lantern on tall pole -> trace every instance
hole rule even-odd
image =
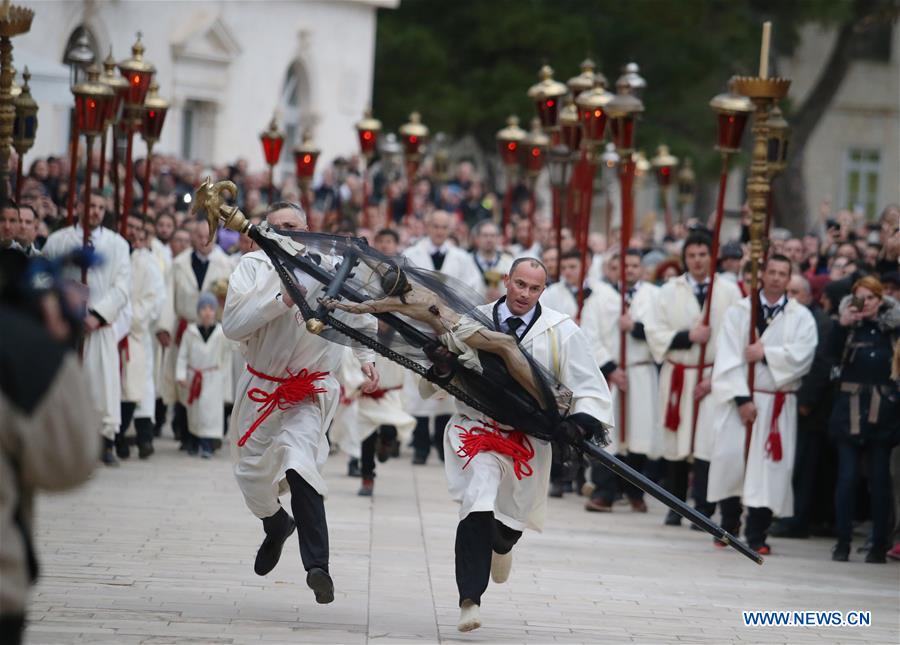
[[[607,240],[610,236],[613,214],[612,192],[613,188],[617,181],[617,170],[620,159],[619,155],[616,151],[615,144],[610,142],[605,145],[605,150],[600,156],[601,181],[603,192],[605,196],[605,204],[604,233]]]
[[[141,127],[142,111],[152,78],[155,73],[155,67],[144,59],[144,47],[141,41],[141,34],[138,33],[136,41],[132,47],[132,57],[118,64],[120,72],[129,85],[128,90],[124,92],[124,112],[121,120],[126,138],[125,183],[124,197],[119,222],[120,233],[124,236],[127,226],[127,215],[132,208],[134,187],[133,168],[133,140],[135,132]]]
[[[274,168],[279,162],[284,141],[284,134],[279,130],[277,122],[277,116],[273,115],[267,129],[260,134],[260,139],[263,149],[265,160],[269,168],[269,173],[268,200],[269,204],[274,203]]]
[[[740,151],[741,142],[747,121],[754,108],[752,102],[747,98],[734,92],[735,78],[729,81],[729,92],[714,96],[709,105],[716,114],[717,128],[716,149],[720,152],[722,160],[713,229],[709,271],[710,281],[704,305],[703,316],[703,325],[708,326],[710,322],[715,284],[715,273],[719,251],[730,158]],[[698,382],[705,380],[707,343],[701,343],[698,365]],[[699,407],[699,400],[694,400],[691,433],[691,452],[693,453]]]
[[[23,177],[23,159],[26,153],[30,150],[34,143],[38,123],[37,118],[38,106],[30,93],[29,81],[31,76],[26,65],[23,74],[23,84],[18,94],[13,100],[15,111],[15,117],[13,129],[13,145],[18,155],[17,164],[16,188],[15,201],[20,202]]]
[[[63,61],[69,68],[69,84],[70,90],[85,78],[87,69],[94,61],[95,55],[90,46],[86,32],[82,29],[72,46],[66,50]],[[75,191],[77,180],[77,169],[79,132],[73,115],[70,125],[69,185],[67,200],[67,225],[71,225],[74,219]]]
[[[691,158],[686,158],[683,163],[677,175],[677,188],[680,217],[681,221],[685,220],[688,207],[692,205],[695,197],[696,183],[696,179]]]
[[[672,217],[669,197],[668,193],[673,180],[674,170],[678,163],[678,159],[669,152],[668,146],[664,145],[660,145],[657,150],[657,153],[650,161],[655,173],[664,213],[665,229],[667,234],[671,234],[673,222]]]
[[[768,134],[767,165],[770,182],[783,171],[787,164],[787,159],[790,130],[789,124],[784,118],[782,112],[778,106],[774,106],[769,115],[768,122],[769,136]],[[773,203],[773,194],[770,190],[768,208],[764,232],[765,238],[768,241],[774,214]]]
[[[104,74],[100,79],[114,91],[114,100],[109,102],[109,108],[105,126],[101,135],[101,146],[99,188],[104,189],[106,174],[106,162],[107,132],[111,130],[113,135],[112,158],[112,163],[114,178],[114,196],[115,212],[119,212],[118,150],[116,133],[116,129],[120,119],[122,107],[129,88],[129,83],[122,77],[116,74],[116,63],[111,50],[104,62]]]
[[[754,105],[752,129],[753,138],[752,159],[747,184],[748,202],[751,212],[750,239],[751,281],[750,290],[751,306],[750,311],[749,344],[756,342],[756,324],[759,306],[759,272],[763,254],[763,236],[771,186],[768,164],[769,132],[768,120],[773,106],[787,95],[791,81],[783,78],[770,78],[768,74],[769,48],[771,33],[771,22],[766,22],[763,26],[759,73],[757,77],[736,77],[734,86],[736,92],[750,99]],[[751,364],[748,371],[748,389],[752,400],[755,386],[755,364]],[[752,424],[747,424],[744,450],[745,466],[752,434]],[[772,432],[777,436],[777,428]]]
[[[518,117],[511,115],[507,120],[507,125],[496,134],[496,139],[499,155],[505,171],[506,187],[503,203],[502,218],[502,231],[505,241],[508,241],[507,229],[511,218],[513,192],[517,178],[520,159],[520,147],[528,134],[519,125]]]
[[[403,145],[407,172],[407,216],[414,216],[413,198],[415,181],[425,148],[425,144],[429,134],[429,129],[422,123],[420,114],[416,110],[410,114],[409,121],[401,126],[398,131]]]
[[[561,233],[562,227],[561,194],[568,184],[570,179],[572,164],[572,152],[566,145],[558,144],[549,149],[547,156],[547,164],[551,188],[553,192],[553,226],[555,234],[555,247],[557,251],[557,257],[561,258]],[[557,269],[555,278],[559,279],[559,267],[562,262],[557,262]]]
[[[5,202],[9,197],[9,160],[11,147],[13,143],[13,132],[16,113],[11,92],[14,81],[14,72],[12,66],[12,47],[11,38],[29,32],[34,14],[33,10],[11,5],[5,0],[4,10],[0,15],[0,201]]]
[[[362,205],[361,222],[364,226],[368,224],[367,210],[368,206],[368,168],[378,148],[378,137],[382,127],[382,123],[373,117],[371,109],[367,109],[362,119],[355,124],[360,145],[360,149],[363,159],[362,188]]]
[[[537,178],[543,169],[550,144],[550,137],[544,133],[540,119],[536,116],[531,123],[531,130],[522,141],[520,148],[520,162],[524,171],[526,180],[530,195],[530,208],[529,219],[533,227],[536,207],[535,188]]]
[[[637,77],[642,83],[638,83],[634,77],[636,69],[632,72],[627,72],[617,82],[617,93],[607,106],[607,110],[613,142],[620,157],[619,174],[621,201],[620,246],[619,268],[620,272],[620,301],[622,314],[626,313],[628,308],[625,264],[626,254],[632,233],[634,214],[633,187],[636,165],[634,154],[635,132],[637,117],[644,109],[643,104],[634,92],[643,90],[646,84],[643,80]],[[619,392],[620,418],[619,417],[620,440],[625,442],[627,423],[627,396],[625,392]],[[620,331],[619,368],[627,372],[627,333]]]
[[[82,223],[83,233],[83,244],[85,248],[89,245],[90,233],[88,222],[91,200],[92,160],[92,150],[94,138],[101,133],[105,125],[105,120],[109,109],[108,104],[114,100],[114,93],[105,83],[100,82],[100,69],[93,65],[88,71],[87,81],[76,85],[72,90],[75,97],[75,114],[78,130],[86,137],[86,167],[84,187],[83,219]],[[86,265],[82,270],[82,283],[87,284],[87,270]],[[69,190],[75,190],[73,185]]]
[[[142,213],[145,217],[148,211],[150,187],[150,174],[152,163],[152,151],[153,147],[160,137],[169,105],[167,101],[158,96],[158,84],[154,81],[151,85],[143,107],[141,133],[147,145],[147,155],[145,163],[145,173],[143,185],[143,194]]]
[[[527,95],[535,104],[541,127],[548,132],[555,132],[558,127],[559,114],[563,97],[569,92],[566,85],[553,79],[554,70],[548,65],[543,65],[539,71],[539,82],[529,88]]]
[[[320,154],[320,149],[316,147],[313,141],[312,132],[308,129],[304,132],[301,144],[295,147],[293,151],[296,175],[301,193],[301,204],[308,217],[310,205],[308,197],[316,166],[317,160]]]

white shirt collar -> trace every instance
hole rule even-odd
[[[508,328],[506,322],[510,317],[518,317],[525,323],[522,327],[523,331],[530,325],[536,315],[537,305],[521,316],[515,316],[510,310],[507,305],[506,300],[505,300],[499,304],[497,311],[498,321],[502,329],[504,330]]]
[[[784,294],[774,303],[770,303],[761,289],[759,293],[760,297],[760,301],[762,304],[771,308],[784,304],[786,304],[787,300],[786,294]]]
[[[690,272],[686,272],[685,275],[689,285],[693,288],[696,288],[700,283],[694,279]],[[708,275],[702,284],[708,285],[710,281]]]
[[[429,254],[433,255],[438,252],[443,253],[445,256],[450,245],[446,241],[439,247],[433,244],[429,237],[428,242]]]

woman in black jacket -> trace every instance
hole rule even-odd
[[[876,278],[869,276],[856,280],[849,296],[842,300],[832,333],[831,344],[834,359],[839,371],[836,397],[828,428],[836,443],[838,458],[838,481],[835,496],[836,526],[838,541],[833,550],[832,559],[836,561],[848,561],[852,531],[854,492],[859,478],[860,460],[864,457],[868,476],[872,522],[872,545],[865,562],[884,563],[889,531],[888,521],[891,501],[891,482],[889,468],[891,450],[900,437],[900,402],[898,364],[900,355],[900,304],[884,295],[883,286]]]

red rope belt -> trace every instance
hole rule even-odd
[[[673,365],[673,369],[670,380],[670,390],[666,410],[664,426],[670,431],[677,432],[681,422],[680,409],[684,386],[685,374],[685,369],[699,369],[699,365],[690,365],[668,361]],[[702,368],[712,367],[712,364],[704,364]]]
[[[212,371],[218,369],[217,367],[198,369],[191,367],[188,368],[193,371],[193,376],[189,388],[187,403],[189,405],[199,398],[202,392],[203,380],[203,372]]]
[[[774,395],[773,411],[765,446],[766,454],[772,461],[777,462],[781,461],[783,454],[782,444],[780,432],[778,428],[778,421],[782,413],[787,394],[792,394],[795,392],[773,391],[757,389],[753,391]]]
[[[460,437],[462,444],[456,452],[459,457],[468,458],[462,469],[465,469],[476,455],[482,452],[489,451],[504,455],[512,459],[516,477],[520,480],[533,474],[533,468],[528,463],[535,453],[534,449],[527,436],[523,433],[515,430],[505,433],[501,430],[495,421],[491,421],[484,426],[478,426],[468,429],[459,425],[454,426],[463,432]]]
[[[181,341],[189,323],[185,318],[179,318],[177,326],[175,336],[175,345],[180,347]]]
[[[253,401],[261,404],[258,409],[259,415],[256,420],[238,442],[238,446],[243,446],[253,433],[268,417],[276,408],[284,410],[318,394],[327,392],[325,388],[316,386],[316,382],[328,376],[329,372],[310,372],[304,368],[294,375],[288,370],[289,377],[274,377],[258,371],[248,364],[247,369],[253,376],[279,384],[271,393],[259,388],[251,388],[246,395]]]
[[[363,392],[360,394],[364,397],[369,398],[376,400],[380,400],[388,393],[392,391],[402,389],[402,385],[383,389],[377,389],[369,393]]]

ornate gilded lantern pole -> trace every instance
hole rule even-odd
[[[764,22],[763,29],[759,76],[755,77],[736,77],[735,82],[736,92],[749,98],[755,106],[752,129],[753,138],[752,159],[747,185],[748,202],[751,213],[750,238],[751,264],[751,279],[750,292],[751,302],[749,334],[751,345],[756,339],[756,323],[759,305],[759,271],[763,253],[763,237],[770,190],[770,177],[768,163],[769,115],[774,104],[786,96],[791,83],[789,79],[768,77],[769,46],[771,33],[771,22]],[[750,364],[748,376],[749,394],[753,397],[755,377],[755,366]],[[746,463],[752,432],[752,424],[747,425],[745,437],[744,455]]]
[[[382,128],[381,122],[373,117],[371,109],[366,109],[363,119],[355,124],[360,144],[360,148],[363,158],[362,189],[362,208],[360,221],[363,226],[368,226],[368,182],[369,166],[378,146],[378,136]]]
[[[0,203],[4,203],[10,198],[9,173],[9,165],[10,149],[13,142],[13,129],[15,118],[15,109],[11,93],[14,77],[12,62],[12,45],[11,38],[29,32],[34,14],[32,10],[16,6],[10,6],[6,0],[0,10]]]
[[[520,162],[523,168],[529,193],[529,219],[533,228],[536,205],[535,188],[537,179],[544,167],[550,143],[550,137],[543,131],[540,119],[536,117],[532,120],[530,131],[523,140],[520,149]]]
[[[506,189],[504,194],[501,225],[503,238],[505,243],[509,242],[508,227],[511,219],[512,199],[518,172],[520,157],[519,148],[527,134],[519,125],[518,117],[511,115],[507,120],[507,126],[496,133],[496,139],[499,155],[505,171],[506,181]]]
[[[587,96],[595,87],[606,88],[606,77],[600,72],[595,70],[596,66],[593,60],[586,58],[580,65],[580,74],[568,79],[567,84],[574,102],[574,117],[578,121],[577,136],[571,121],[572,114],[568,105],[560,116],[562,141],[570,147],[576,159],[566,201],[569,221],[577,249],[582,253],[582,263],[586,263],[587,251],[587,237],[590,217],[584,218],[585,208],[589,214],[595,167],[592,152],[597,143],[592,139],[587,125],[582,125],[582,118],[589,115],[583,111],[582,97]],[[601,111],[602,124],[605,129],[605,112]],[[603,132],[599,138],[602,143]],[[578,146],[574,145],[577,137]],[[572,134],[567,136],[567,130]]]
[[[151,85],[143,107],[141,132],[147,146],[147,156],[145,162],[145,172],[143,190],[142,214],[146,217],[148,209],[150,186],[150,176],[152,161],[152,150],[155,143],[159,140],[169,106],[169,102],[158,96],[158,84],[154,81]]]
[[[85,248],[89,245],[90,233],[88,222],[91,201],[92,161],[92,151],[94,138],[101,133],[104,127],[108,111],[108,103],[114,100],[114,93],[105,83],[100,82],[100,69],[93,65],[88,71],[87,80],[75,86],[72,91],[75,96],[75,114],[78,130],[86,137],[86,166],[84,186],[83,220],[81,224],[83,229],[83,244]],[[82,269],[82,283],[87,285],[87,266]],[[70,186],[70,190],[75,190],[75,186]]]
[[[109,111],[106,124],[101,135],[101,146],[100,167],[99,188],[104,189],[106,174],[106,160],[107,132],[111,130],[113,139],[111,164],[113,168],[114,179],[113,183],[115,192],[114,198],[115,212],[119,213],[118,149],[116,131],[120,120],[122,106],[129,89],[129,82],[115,73],[116,69],[116,63],[111,49],[103,64],[105,71],[100,79],[112,89],[115,94],[114,100],[109,103]]]
[[[121,120],[126,137],[125,181],[124,196],[119,224],[120,233],[124,236],[127,226],[127,216],[133,205],[134,180],[133,175],[133,142],[134,134],[141,125],[141,113],[152,78],[155,73],[155,67],[143,58],[144,48],[139,31],[136,41],[132,47],[132,57],[119,63],[119,70],[129,85],[124,97],[124,114]]]
[[[421,116],[417,111],[410,114],[409,121],[401,126],[398,131],[403,143],[407,172],[407,216],[414,216],[413,198],[414,186],[425,145],[430,131],[421,121]]]
[[[15,201],[20,202],[23,177],[23,160],[26,153],[30,150],[34,143],[38,123],[37,118],[38,106],[30,93],[29,81],[31,76],[26,65],[23,74],[23,84],[18,94],[14,99],[15,114],[13,144],[18,154]]]
[[[270,205],[274,202],[274,168],[277,164],[280,158],[284,140],[284,134],[278,129],[277,118],[274,114],[267,129],[260,134],[260,140],[263,147],[265,160],[269,168],[269,178],[268,201]]]

